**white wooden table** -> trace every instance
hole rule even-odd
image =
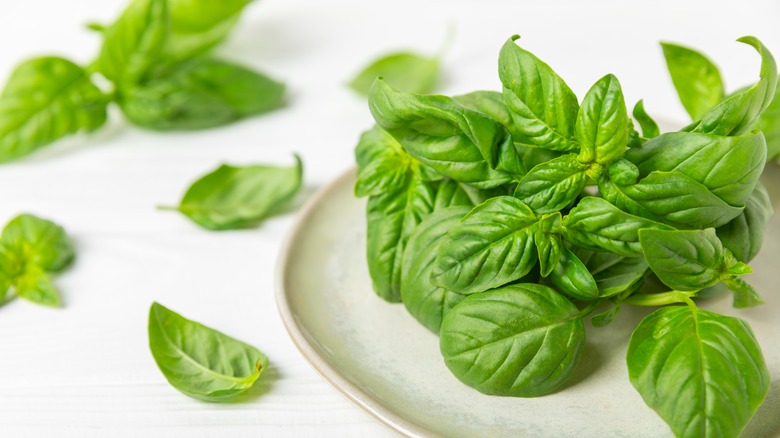
[[[244,20],[217,54],[259,68],[289,84],[289,103],[283,110],[222,128],[193,133],[153,133],[127,125],[115,112],[108,126],[92,137],[68,140],[26,159],[0,166],[0,224],[21,212],[31,212],[61,222],[76,241],[79,259],[71,269],[56,279],[66,301],[63,309],[48,309],[18,300],[0,308],[0,436],[20,436],[371,436],[394,435],[343,398],[311,369],[288,338],[275,309],[273,272],[280,244],[295,215],[276,217],[254,230],[215,233],[201,230],[177,214],[156,211],[154,205],[175,203],[193,179],[221,163],[290,163],[293,151],[303,155],[306,185],[300,201],[352,164],[352,148],[361,130],[372,124],[364,99],[343,86],[362,65],[381,52],[408,47],[432,54],[441,47],[448,24],[454,24],[458,35],[444,59],[445,80],[440,91],[450,94],[499,87],[496,70],[498,49],[511,34],[522,33],[522,44],[550,63],[581,97],[596,79],[611,71],[620,78],[629,104],[643,97],[649,113],[671,120],[686,120],[665,70],[657,40],[678,41],[704,50],[721,65],[731,90],[757,79],[759,61],[752,49],[733,41],[746,33],[758,36],[780,57],[780,3],[772,0],[714,1],[661,0],[655,4],[619,1],[540,1],[396,0],[392,2],[349,0],[264,0],[250,6]],[[151,358],[147,345],[147,311],[155,299],[186,316],[253,344],[268,354],[272,364],[259,386],[242,403],[208,404],[185,397],[168,385]],[[88,21],[109,22],[120,10],[123,0],[1,0],[0,5],[0,78],[3,82],[15,64],[32,55],[54,53],[87,63],[98,48],[98,37],[81,26]]]

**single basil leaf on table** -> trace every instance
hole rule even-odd
[[[550,213],[561,210],[573,202],[586,186],[588,179],[588,166],[578,161],[577,156],[573,154],[567,154],[538,165],[529,171],[519,182],[514,195],[538,214]]]
[[[554,213],[545,215],[539,219],[537,227],[534,236],[534,240],[539,258],[540,274],[543,278],[549,276],[558,263],[564,250],[561,235],[562,231],[561,224],[561,215],[558,211]]]
[[[711,109],[721,102],[724,96],[724,88],[719,69],[711,60],[701,53],[695,50],[675,44],[662,42],[661,44],[668,69],[681,102],[693,120],[699,120]]]
[[[75,254],[73,243],[62,227],[48,220],[29,214],[21,214],[10,221],[4,228],[0,238],[4,251],[13,252],[24,265],[35,265],[48,272],[58,272],[63,270],[73,261]]]
[[[252,0],[223,0],[219,1],[199,0],[168,0],[170,15],[170,31],[162,49],[163,57],[181,60],[206,52],[223,40],[236,24],[245,6],[249,4]]]
[[[406,181],[415,166],[419,165],[402,147],[394,138],[379,127],[376,126],[362,134],[356,149],[356,158],[359,165],[357,179],[355,186],[355,195],[361,197],[397,191],[406,185]]]
[[[628,349],[627,358],[629,378],[648,406],[655,410],[666,422],[678,437],[738,437],[768,393],[770,385],[770,376],[759,346],[749,326],[742,320],[686,306],[671,306],[659,309],[643,319],[632,334]]]
[[[28,154],[46,145],[71,134],[94,131],[106,122],[108,98],[96,87],[90,81],[86,73],[82,68],[68,60],[57,57],[41,57],[27,60],[15,68],[0,96],[0,162],[12,160]]]
[[[644,177],[655,171],[675,171],[686,175],[705,186],[711,192],[732,206],[743,206],[750,195],[763,171],[766,157],[766,143],[761,132],[755,131],[748,134],[737,136],[721,136],[708,134],[685,132],[676,132],[666,133],[648,141],[640,148],[633,148],[626,153],[626,158],[635,164],[640,172],[640,177]]]
[[[570,377],[580,358],[585,342],[585,329],[578,309],[564,297],[548,287],[535,284],[517,284],[469,296],[448,312],[443,321],[440,336],[440,348],[446,365],[459,380],[483,393],[508,396],[533,397],[551,393]]]
[[[634,289],[641,284],[649,268],[647,261],[642,256],[628,257],[611,252],[595,251],[574,247],[573,251],[586,267],[593,277],[596,283],[600,297],[611,297]]]
[[[435,333],[439,332],[443,316],[457,304],[464,299],[465,295],[458,294],[436,285],[431,282],[431,275],[439,246],[446,234],[463,216],[469,212],[469,207],[461,206],[455,206],[436,211],[425,218],[415,229],[405,247],[403,253],[401,280],[401,295],[404,305],[409,313],[424,326]]]
[[[585,96],[578,112],[575,128],[575,136],[581,147],[578,160],[584,163],[595,162],[603,164],[613,161],[621,157],[625,151],[628,140],[628,118],[626,106],[621,87],[617,78],[612,74],[605,76],[595,83]]]
[[[759,182],[748,199],[744,210],[736,217],[726,224],[716,229],[717,235],[725,247],[729,249],[740,262],[749,263],[759,252],[762,246],[767,225],[769,221],[774,214],[774,210],[767,189]]]
[[[574,139],[575,126],[579,105],[576,97],[566,83],[545,63],[529,52],[519,47],[515,42],[520,36],[514,36],[503,45],[499,57],[499,75],[504,88],[504,99],[512,114],[513,122],[509,128],[518,142],[524,143],[528,142],[539,147],[560,151],[579,151],[579,146]]]
[[[534,238],[538,228],[539,218],[524,204],[515,198],[507,196],[500,196],[491,199],[476,207],[457,224],[451,228],[444,240],[440,245],[432,276],[433,283],[454,292],[468,294],[480,292],[500,286],[519,279],[531,271],[537,260],[537,252]]]
[[[201,227],[211,230],[239,229],[256,225],[259,221],[276,212],[284,204],[290,201],[302,186],[302,165],[300,158],[296,155],[296,164],[290,167],[259,165],[239,167],[224,164],[195,181],[187,191],[177,207],[159,207],[162,209],[179,211]]]
[[[186,318],[155,302],[150,308],[148,326],[149,347],[153,357],[162,373],[171,385],[184,394],[197,399],[213,402],[224,401],[236,396],[250,389],[269,365],[267,357],[255,348],[206,326]]]
[[[599,292],[597,283],[588,269],[577,256],[568,249],[564,248],[561,256],[550,277],[551,283],[563,293],[573,298],[581,300],[593,300],[599,297]]]
[[[633,110],[633,116],[639,124],[642,130],[642,136],[646,138],[654,138],[661,134],[658,126],[654,119],[650,116],[649,116],[645,110],[644,105],[642,100],[638,101]]]
[[[398,90],[411,93],[422,94],[430,93],[434,89],[439,78],[439,59],[435,57],[429,57],[410,52],[400,52],[384,56],[372,62],[367,66],[350,81],[349,86],[360,94],[368,95],[371,87],[375,80],[379,77]]]
[[[134,86],[129,86],[120,90],[119,102],[125,116],[136,125],[157,130],[183,130],[202,129],[222,125],[243,118],[263,113],[279,107],[283,101],[285,86],[262,74],[241,66],[210,58],[200,58],[156,69],[146,81]]]

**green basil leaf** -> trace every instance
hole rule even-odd
[[[675,171],[687,175],[707,188],[730,205],[743,206],[753,190],[764,168],[766,156],[766,144],[763,136],[759,131],[741,136],[719,136],[707,134],[684,132],[674,132],[661,135],[646,142],[642,147],[629,150],[625,157],[636,164],[643,178],[654,171]]]
[[[4,228],[0,240],[5,251],[14,253],[24,266],[34,265],[47,272],[57,272],[61,271],[71,264],[75,256],[73,244],[62,227],[48,220],[28,214],[21,214],[10,221]]]
[[[481,203],[491,197],[496,195],[487,191],[481,191],[449,179],[439,182],[436,192],[434,206],[434,211],[453,206],[465,206],[472,207]]]
[[[405,186],[415,161],[393,137],[377,126],[363,133],[356,148],[356,159],[359,165],[357,179],[355,187],[355,195],[360,197],[398,191]]]
[[[644,229],[639,231],[640,241],[647,261],[650,267],[662,282],[671,288],[678,291],[697,291],[712,286],[739,271],[750,272],[748,267],[734,258],[729,251],[724,249],[713,228],[702,230],[687,230],[681,231],[671,230]]]
[[[529,52],[519,47],[515,42],[520,36],[514,36],[502,47],[499,57],[499,75],[504,88],[504,99],[512,113],[513,120],[510,129],[517,142],[559,151],[578,151],[579,146],[574,139],[575,125],[579,105],[576,97],[566,83],[546,64]]]
[[[767,145],[767,159],[775,159],[780,157],[780,96],[780,87],[777,87],[771,103],[761,115],[758,120],[756,127],[764,133]]]
[[[620,310],[620,302],[613,304],[608,310],[601,313],[596,314],[591,317],[591,324],[595,327],[603,327],[611,323],[616,317]]]
[[[584,325],[576,307],[561,295],[548,287],[535,284],[517,284],[482,293],[471,295],[457,305],[444,317],[440,335],[440,348],[447,366],[460,381],[484,393],[509,396],[534,397],[552,392],[570,377],[580,358],[585,342]]]
[[[639,124],[642,130],[642,136],[646,138],[652,138],[657,137],[660,133],[659,127],[653,118],[646,113],[643,102],[642,100],[638,101],[633,110],[633,116]]]
[[[379,79],[372,88],[369,98],[369,106],[377,124],[396,138],[411,155],[443,175],[481,189],[493,188],[513,180],[512,175],[519,175],[525,171],[516,154],[511,136],[501,124],[480,113],[470,110],[445,96],[425,96],[398,92]]]
[[[252,0],[223,0],[219,1],[199,0],[168,0],[170,11],[170,33],[164,44],[163,50],[164,56],[179,60],[189,58],[207,51],[222,41],[236,24],[245,6],[249,4]]]
[[[585,249],[578,248],[573,251],[590,272],[596,282],[600,297],[611,297],[635,289],[642,283],[649,266],[644,257],[627,257],[614,253],[598,251],[592,251]]]
[[[595,83],[585,96],[578,112],[575,128],[575,136],[581,147],[578,159],[584,163],[595,162],[604,164],[615,160],[621,157],[625,151],[628,140],[628,116],[625,102],[619,81],[614,75],[608,74]]]
[[[422,220],[434,210],[436,191],[433,183],[423,180],[416,174],[407,179],[406,185],[396,191],[370,197],[367,206],[367,254],[368,266],[374,290],[382,298],[390,302],[401,302],[401,291],[400,287],[402,267],[402,259],[405,246],[413,231]]]
[[[362,95],[368,95],[371,87],[376,79],[380,77],[395,88],[405,92],[420,94],[430,93],[435,87],[438,80],[440,67],[438,58],[432,58],[409,52],[400,52],[384,56],[372,62],[361,71],[348,85]]]
[[[600,178],[599,183],[599,193],[608,201],[620,209],[635,215],[668,223],[677,227],[690,228],[706,228],[723,226],[741,213],[742,209],[728,204],[711,192],[707,188],[690,177],[678,172],[654,171],[634,185],[620,185],[610,178]]]
[[[639,242],[638,231],[645,228],[662,229],[673,229],[669,226],[647,219],[626,213],[609,202],[601,198],[593,197],[584,197],[563,219],[564,232],[567,240],[581,247],[599,251],[608,251],[627,257],[636,257],[642,255],[642,247]]]
[[[465,295],[458,294],[433,284],[430,279],[439,246],[447,233],[463,216],[469,212],[469,208],[464,206],[457,206],[436,211],[428,216],[417,226],[409,239],[403,252],[401,279],[400,287],[402,300],[409,313],[424,326],[435,333],[439,332],[444,315],[465,298]]]
[[[573,298],[581,300],[593,300],[599,297],[599,292],[597,284],[595,280],[587,268],[577,256],[568,249],[564,248],[562,252],[561,256],[550,277],[551,282],[563,293]]]
[[[95,65],[97,71],[116,84],[133,84],[139,82],[154,64],[160,60],[160,56],[170,29],[170,18],[168,4],[168,0],[132,0],[117,20],[103,31],[103,43]]]
[[[712,108],[722,101],[724,95],[724,87],[719,70],[711,60],[701,53],[689,48],[669,43],[661,43],[667,66],[681,102],[693,120],[699,120]]]
[[[222,125],[246,117],[263,113],[279,107],[283,101],[285,86],[264,75],[241,66],[210,58],[200,58],[156,70],[151,78],[139,85],[122,89],[119,103],[126,117],[136,125],[157,130],[181,130],[202,129]]]
[[[759,81],[751,87],[731,95],[704,115],[701,121],[691,127],[693,131],[718,135],[739,135],[749,132],[753,127],[755,122],[767,108],[775,94],[778,77],[777,67],[773,56],[763,44],[755,37],[742,37],[737,41],[750,45],[756,49],[762,57],[762,61]]]
[[[646,404],[653,409],[666,421],[678,437],[738,437],[766,396],[770,386],[770,376],[758,344],[747,323],[742,320],[684,306],[673,306],[659,309],[643,319],[632,335],[627,354],[628,373],[632,384],[642,396]]]
[[[588,180],[588,166],[579,162],[575,154],[568,154],[538,165],[529,171],[520,181],[514,193],[515,196],[526,204],[535,212],[539,214],[550,213],[561,210],[571,204],[584,189]]]
[[[536,263],[537,255],[534,239],[539,219],[527,206],[517,199],[507,196],[500,196],[491,199],[476,207],[450,230],[439,249],[432,277],[433,283],[454,292],[465,294],[480,292],[503,285],[518,279],[529,273]]]
[[[296,154],[296,165],[289,167],[282,167],[262,165],[239,167],[223,164],[215,170],[203,176],[193,183],[183,197],[178,207],[160,207],[179,211],[201,227],[211,230],[220,230],[244,228],[253,226],[271,214],[275,213],[282,205],[290,201],[300,188],[302,180],[302,163]]]
[[[477,111],[487,116],[500,123],[504,126],[508,128],[512,125],[513,121],[512,114],[505,102],[502,93],[493,91],[475,91],[467,94],[452,97],[456,102],[472,110]]]
[[[745,308],[754,307],[763,304],[765,304],[754,287],[744,280],[736,277],[724,279],[724,283],[734,294],[733,308]]]
[[[16,277],[14,281],[16,295],[35,303],[53,307],[59,307],[61,303],[60,295],[52,283],[50,278],[43,268],[34,264],[26,266],[22,274]]]
[[[153,357],[159,368],[170,384],[184,394],[197,399],[213,402],[227,400],[240,394],[252,387],[269,364],[266,356],[255,348],[215,330],[188,319],[155,302],[150,309],[148,326],[149,346]]]
[[[82,68],[64,58],[52,57],[41,57],[22,62],[12,73],[0,97],[0,162],[8,161],[30,153],[39,148],[70,134],[93,131],[104,124],[107,118],[106,110],[108,99],[99,89],[92,84]]]
[[[774,210],[766,188],[759,182],[746,202],[745,209],[736,217],[726,224],[716,229],[717,234],[723,245],[731,251],[738,260],[746,263],[752,260],[759,252],[763,243],[765,231],[769,221],[774,214]]]
[[[564,249],[561,238],[561,215],[558,211],[552,214],[546,215],[539,220],[537,229],[534,235],[534,240],[539,258],[540,268],[540,273],[542,277],[547,277],[558,264]]]

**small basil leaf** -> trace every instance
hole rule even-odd
[[[534,284],[517,284],[470,296],[458,304],[444,317],[440,337],[440,347],[446,365],[460,381],[486,394],[526,397],[540,396],[552,392],[570,377],[580,358],[585,342],[584,325],[576,307],[565,298],[548,287]]]
[[[198,179],[192,184],[183,197],[178,207],[160,207],[179,211],[201,227],[211,230],[239,229],[253,226],[274,212],[280,207],[291,200],[300,188],[302,180],[302,163],[296,154],[296,165],[289,167],[282,167],[262,165],[239,167],[224,165]]]
[[[699,52],[689,48],[669,43],[661,43],[667,66],[681,102],[693,120],[699,120],[712,108],[722,101],[724,95],[724,87],[719,70],[709,58]]]
[[[367,95],[374,81],[379,77],[397,89],[406,92],[420,94],[430,93],[435,88],[439,75],[439,59],[408,52],[403,52],[385,55],[367,65],[348,85],[360,94]]]
[[[153,357],[159,368],[170,384],[184,394],[197,399],[213,402],[227,400],[244,392],[253,386],[261,374],[268,366],[268,358],[255,348],[215,330],[188,319],[155,302],[150,309],[148,325],[149,346]]]
[[[170,11],[170,31],[162,50],[164,56],[179,60],[189,58],[207,51],[223,40],[237,22],[245,6],[249,4],[252,0],[223,0],[219,1],[199,0],[168,0]]]
[[[93,131],[104,124],[107,118],[106,110],[108,99],[99,89],[92,84],[82,68],[64,58],[52,57],[42,57],[29,60],[17,66],[11,75],[0,97],[0,162],[7,161],[26,155],[43,146],[71,134]]]
[[[561,151],[577,151],[579,146],[574,139],[575,125],[579,105],[576,97],[566,83],[546,64],[529,52],[519,47],[515,42],[520,36],[514,36],[503,45],[499,57],[499,75],[504,88],[504,99],[512,113],[513,121],[510,128],[516,142],[535,145],[543,148]]]
[[[627,357],[629,378],[648,406],[655,410],[668,424],[677,436],[683,437],[735,437],[739,435],[766,396],[770,386],[770,376],[759,346],[747,323],[742,320],[684,306],[673,306],[659,309],[644,318],[631,336]]]
[[[766,143],[762,134],[757,131],[743,136],[719,136],[707,134],[684,132],[674,132],[661,135],[648,141],[640,148],[631,149],[626,153],[626,158],[636,164],[643,178],[653,171],[675,171],[687,175],[707,188],[730,205],[743,206],[753,190],[763,170],[766,157]]]
[[[643,102],[642,100],[638,101],[633,110],[633,116],[639,124],[642,130],[642,136],[646,138],[654,138],[661,134],[658,126],[654,119],[646,113]]]
[[[28,214],[21,214],[10,221],[4,228],[0,239],[6,252],[11,250],[24,266],[34,265],[48,272],[59,272],[66,268],[73,260],[75,256],[73,244],[62,227],[48,220]]]
[[[355,187],[355,195],[359,197],[381,194],[387,192],[395,192],[404,187],[412,169],[415,160],[403,150],[402,146],[391,136],[379,127],[375,126],[373,128],[363,133],[356,148],[356,159],[359,165],[357,179]]]
[[[595,327],[603,327],[611,323],[616,317],[620,310],[620,304],[616,303],[607,310],[601,313],[595,315],[591,317],[591,324]]]
[[[15,278],[14,282],[16,295],[35,303],[58,308],[61,304],[60,295],[52,283],[50,278],[43,268],[37,265],[33,264],[26,266],[24,272]]]
[[[476,207],[450,230],[439,249],[432,277],[433,283],[457,293],[469,294],[483,291],[509,283],[524,276],[534,267],[537,257],[534,236],[538,228],[538,217],[524,204],[515,198],[507,196],[500,196],[491,199]]]
[[[534,235],[534,242],[536,246],[540,265],[540,273],[542,277],[547,277],[557,265],[561,257],[562,251],[564,250],[561,238],[561,214],[557,212],[552,214],[546,215],[539,220],[537,229]]]
[[[736,217],[726,224],[716,229],[717,234],[723,245],[731,251],[738,260],[748,264],[759,252],[763,243],[765,231],[769,221],[774,214],[774,210],[768,193],[762,184],[758,183],[746,203],[745,209]]]
[[[576,255],[569,250],[564,248],[562,252],[561,256],[550,277],[551,282],[563,293],[573,298],[581,300],[593,300],[599,297],[599,292],[597,284],[593,277],[584,264],[578,259]]]
[[[639,242],[638,231],[645,228],[664,229],[672,229],[671,227],[648,219],[626,213],[602,198],[592,197],[585,197],[575,206],[563,220],[564,233],[568,241],[585,248],[600,251],[609,251],[627,257],[636,257],[642,255],[642,247]]]
[[[758,293],[753,286],[741,278],[734,277],[725,279],[724,283],[730,290],[734,292],[734,296],[733,307],[738,308],[745,308],[754,307],[765,303],[760,297]]]
[[[201,58],[158,70],[153,77],[139,85],[122,89],[119,103],[126,117],[136,125],[157,130],[183,130],[202,129],[222,125],[246,117],[263,113],[279,107],[283,100],[285,86],[262,74],[237,65],[213,59]]]
[[[538,165],[529,171],[520,181],[514,193],[515,196],[526,204],[535,212],[539,214],[550,213],[561,210],[571,204],[584,189],[588,180],[587,170],[588,166],[579,162],[575,154],[567,154]]]
[[[775,159],[780,157],[780,96],[780,87],[778,87],[770,104],[759,118],[756,127],[764,133],[767,145],[767,159]]]
[[[621,157],[625,151],[628,140],[628,118],[626,106],[621,87],[617,78],[611,74],[605,76],[595,83],[585,96],[577,114],[575,136],[581,147],[578,159],[585,164],[594,161],[598,163],[608,163]]]
[[[409,239],[403,252],[402,270],[400,287],[402,300],[409,313],[424,326],[435,333],[439,332],[443,317],[457,304],[464,299],[466,295],[461,295],[435,285],[431,281],[431,275],[439,246],[447,233],[463,216],[469,212],[469,208],[464,206],[456,206],[437,211],[428,216],[417,226]]]
[[[592,251],[578,248],[573,251],[590,272],[597,284],[600,297],[611,297],[634,289],[643,282],[644,277],[650,267],[643,257],[625,257],[614,253],[598,251]]]
[[[399,92],[378,79],[369,94],[369,106],[377,123],[400,142],[406,151],[414,157],[443,175],[481,189],[493,188],[512,181],[514,174],[521,174],[525,171],[515,152],[511,136],[501,124],[480,113],[470,110],[445,96],[425,96]]]

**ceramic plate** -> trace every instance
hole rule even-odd
[[[556,393],[532,399],[486,396],[460,383],[445,366],[439,352],[438,338],[407,314],[402,304],[388,304],[373,293],[365,259],[365,200],[353,197],[355,173],[353,169],[316,194],[303,210],[286,243],[280,258],[277,282],[277,302],[284,322],[293,340],[305,357],[326,380],[353,402],[387,425],[409,436],[626,437],[650,437],[673,436],[664,422],[646,406],[629,382],[625,362],[627,343],[632,329],[645,313],[627,306],[612,324],[604,328],[595,328],[587,324],[587,345],[581,362],[573,377]],[[755,272],[748,279],[762,294],[767,305],[747,310],[731,309],[729,295],[707,301],[702,307],[743,318],[750,323],[763,349],[773,380],[769,395],[743,436],[765,438],[780,436],[780,299],[777,262],[780,258],[780,216],[772,220],[761,255],[751,263]],[[780,168],[771,167],[764,177],[776,206],[780,200]]]

